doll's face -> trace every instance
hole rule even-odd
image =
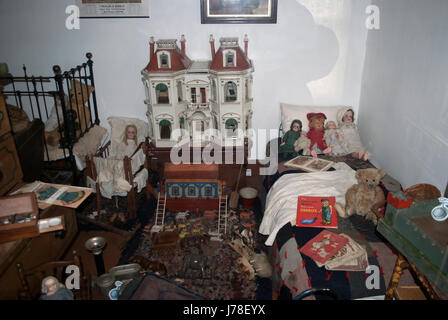
[[[47,291],[46,295],[53,295],[58,289],[57,282],[53,279],[48,279],[44,284]]]
[[[297,132],[300,131],[301,127],[300,127],[299,123],[294,123],[292,126],[292,130]]]
[[[313,128],[314,128],[318,130],[323,130],[324,126],[324,120],[323,120],[320,118],[314,118],[311,120],[310,127]]]
[[[336,123],[333,121],[329,121],[326,126],[327,129],[336,129]]]
[[[135,139],[136,135],[136,131],[135,128],[131,127],[128,127],[126,131],[126,137],[127,139],[131,139],[131,140]]]
[[[353,113],[350,109],[349,111],[347,111],[344,115],[342,119],[343,122],[353,122]]]

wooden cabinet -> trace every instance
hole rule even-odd
[[[46,262],[60,260],[71,245],[76,236],[78,229],[75,210],[71,208],[52,206],[40,212],[40,218],[45,218],[64,215],[65,227],[65,231],[61,232],[52,232],[44,234],[34,238],[19,240],[1,244],[0,247],[0,300],[11,299],[18,299],[20,284],[17,272],[16,263],[21,262],[26,270]],[[29,279],[32,290],[38,293],[40,286],[40,279]]]

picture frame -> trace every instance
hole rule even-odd
[[[286,162],[284,166],[299,169],[306,172],[313,172],[326,171],[331,168],[335,162],[319,158],[316,158],[308,156],[298,156]]]
[[[234,24],[238,23],[243,24],[273,24],[277,23],[277,12],[278,0],[201,0],[201,24]]]
[[[78,6],[81,19],[100,18],[149,18],[149,0],[76,0],[76,5]]]

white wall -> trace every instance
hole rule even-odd
[[[380,30],[369,31],[367,43],[365,67],[363,76],[360,105],[360,124],[361,136],[368,139],[367,143],[377,161],[376,165],[385,169],[402,183],[405,188],[418,183],[429,183],[435,185],[443,194],[448,180],[448,23],[448,1],[444,0],[423,1],[419,0],[373,0],[373,4],[379,7],[381,15]]]
[[[68,31],[65,27],[65,9],[67,5],[74,4],[75,0],[0,0],[0,61],[7,61],[13,74],[21,75],[21,64],[26,64],[30,74],[51,74],[52,65],[59,64],[63,69],[84,61],[84,54],[89,51],[93,53],[98,103],[102,124],[107,128],[106,118],[111,115],[145,118],[144,92],[139,73],[148,64],[149,36],[180,39],[180,34],[186,34],[186,51],[191,59],[210,59],[209,34],[214,34],[217,47],[219,38],[225,36],[238,36],[243,47],[242,39],[245,33],[249,38],[249,56],[255,63],[254,84],[254,128],[278,128],[280,121],[279,103],[330,105],[349,104],[358,109],[362,68],[365,51],[366,30],[364,26],[366,6],[371,0],[279,0],[277,24],[225,24],[213,25],[200,23],[200,2],[196,0],[151,0],[149,19],[81,19],[81,29]],[[264,155],[263,147],[260,157]]]

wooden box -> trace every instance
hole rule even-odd
[[[35,193],[24,193],[24,194],[2,197],[0,197],[0,243],[26,238],[36,237],[40,235],[38,223],[39,215]]]

